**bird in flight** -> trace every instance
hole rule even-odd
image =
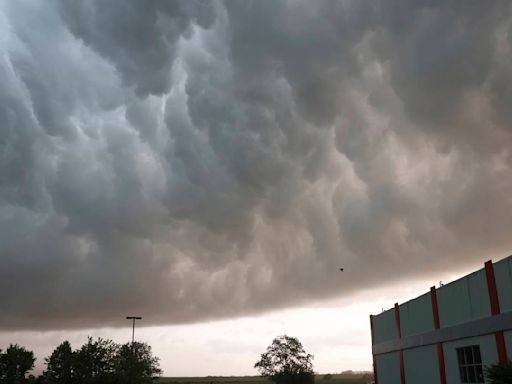
[[[344,270],[344,268],[340,268],[340,271],[343,272]]]

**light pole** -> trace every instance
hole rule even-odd
[[[134,336],[135,322],[136,320],[140,320],[143,318],[139,316],[127,316],[126,319],[131,320],[133,320],[132,331],[132,348],[133,346],[134,340]]]
[[[130,365],[129,380],[130,383],[133,383],[134,380],[133,375],[134,375],[133,368],[135,361],[134,338],[135,321],[137,320],[141,320],[143,318],[139,316],[127,316],[126,319],[131,320],[132,320],[132,342],[131,346],[132,352],[132,361]]]

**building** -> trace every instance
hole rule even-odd
[[[375,380],[377,384],[432,384],[485,383],[485,367],[498,362],[505,362],[512,353],[512,255],[493,264],[490,260],[484,264],[484,268],[438,288],[432,287],[430,291],[416,298],[377,315],[370,316]]]

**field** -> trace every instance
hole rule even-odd
[[[166,383],[173,384],[252,384],[261,384],[270,383],[267,379],[259,377],[244,376],[246,377],[209,377],[193,378],[189,377],[183,378],[162,378],[157,382],[160,384]],[[331,375],[317,375],[315,379],[316,383],[323,384],[368,384],[371,380],[368,374],[333,374]]]

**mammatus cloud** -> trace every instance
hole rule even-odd
[[[36,2],[0,1],[0,262],[1,329],[29,329],[117,325],[127,313],[140,313],[152,324],[187,322],[252,313],[374,287],[399,278],[435,272],[510,251],[512,219],[512,113],[512,23],[510,2],[448,1],[421,2],[299,1],[134,1]],[[338,266],[348,271],[341,280]]]

